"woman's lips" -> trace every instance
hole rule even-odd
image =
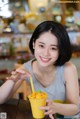
[[[46,63],[50,61],[51,58],[44,58],[40,56],[41,61]]]

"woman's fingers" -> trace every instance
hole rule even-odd
[[[14,75],[10,75],[12,76],[5,78],[8,80],[14,80],[12,81],[17,82],[18,78],[17,79]]]
[[[52,113],[52,111],[51,111],[49,106],[43,106],[45,107],[40,107],[40,109],[45,111],[45,113],[44,111],[45,115],[48,115]]]
[[[23,69],[24,68],[20,68],[16,69],[16,70],[11,72],[12,76],[15,78],[21,78],[19,79],[30,77],[31,76],[29,72],[28,71]]]
[[[16,69],[16,70],[11,72],[11,76],[6,78],[6,79],[10,80],[14,80],[15,82],[19,80],[23,80],[30,77],[31,76],[30,73],[25,69],[23,68],[20,68]]]
[[[21,69],[17,69],[16,72],[23,74],[27,73],[25,71]]]
[[[44,110],[44,114],[46,115],[50,115],[48,116],[52,119],[54,119],[53,114],[54,114],[56,113],[52,111],[52,108],[51,110],[49,106],[44,106],[46,107],[40,107],[40,109]]]
[[[47,105],[52,105],[53,101],[51,100],[47,100],[46,103],[47,101]]]
[[[47,100],[47,105],[43,107],[40,107],[40,109],[44,110],[45,115],[51,115],[55,114],[55,110],[53,108],[53,101],[51,100]]]
[[[46,116],[47,115],[53,114],[52,110],[47,111],[44,112]]]
[[[14,71],[11,72],[12,75],[16,75],[16,72]]]
[[[29,73],[24,71],[25,70],[19,69],[15,71],[13,71],[12,70],[11,75],[12,76],[5,78],[9,80],[14,80],[14,81],[26,79],[26,78],[30,77],[30,74]]]
[[[51,114],[48,116],[52,119],[54,119],[53,115]]]
[[[49,110],[49,106],[43,106],[45,107],[40,107],[41,110],[47,110],[45,111]]]
[[[27,70],[23,69],[16,69],[16,72],[22,74],[26,74],[29,78],[31,76],[29,72]]]

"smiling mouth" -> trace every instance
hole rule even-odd
[[[40,56],[41,61],[46,63],[50,61],[52,59],[50,58],[45,58]]]

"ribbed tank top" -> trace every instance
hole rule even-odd
[[[40,90],[46,92],[48,94],[48,98],[52,100],[54,100],[61,101],[61,102],[65,101],[66,96],[64,95],[66,95],[65,92],[65,87],[64,72],[64,66],[58,66],[57,69],[56,76],[52,83],[50,83],[52,84],[46,87],[43,87],[38,81],[35,77],[35,75],[33,73],[32,68],[32,64],[31,66],[33,59],[25,63],[24,64],[25,69],[26,69],[31,73],[34,85],[34,87],[36,91]],[[30,82],[29,78],[25,79],[30,83]]]

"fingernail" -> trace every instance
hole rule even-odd
[[[24,70],[17,69],[16,71],[20,73],[27,73],[23,71]]]

